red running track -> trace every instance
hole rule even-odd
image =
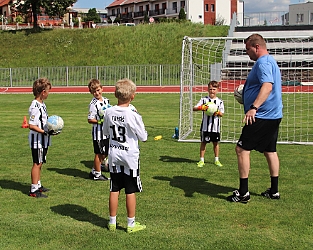
[[[180,93],[180,86],[137,86],[137,91],[135,92],[142,93]],[[67,87],[52,87],[50,93],[89,93],[88,86],[69,86]],[[32,87],[0,87],[0,94],[14,94],[27,93],[32,94]],[[288,93],[300,92],[313,93],[313,85],[301,85],[299,86],[282,86],[282,91]],[[236,83],[226,83],[228,84],[222,83],[220,92],[227,93],[232,93],[235,87],[240,84]],[[193,86],[193,92],[207,92],[206,86]],[[103,87],[103,93],[114,93],[115,87],[111,86],[107,87]],[[189,91],[189,87],[185,87],[185,91]]]
[[[141,93],[179,93],[180,91],[180,86],[137,86],[136,92]],[[50,91],[50,93],[89,93],[88,87],[86,86],[81,86],[59,87],[54,87],[54,85]],[[28,93],[32,94],[32,88],[30,87],[10,87],[6,88],[2,87],[0,89],[0,93],[5,93],[9,94],[16,93]],[[107,86],[103,87],[103,92],[106,93],[114,93],[115,88],[114,86],[106,87]]]

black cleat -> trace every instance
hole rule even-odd
[[[46,188],[43,186],[41,186],[38,190],[41,192],[47,192],[51,190],[47,188]]]
[[[43,194],[39,189],[34,192],[29,192],[29,196],[37,198],[47,198],[48,196],[44,194]]]
[[[262,196],[272,199],[280,199],[280,195],[279,192],[275,193],[271,193],[271,189],[269,187],[266,191],[261,193],[261,197]]]
[[[97,177],[98,176],[95,176],[91,171],[89,174],[90,179],[97,181],[99,180],[102,181],[106,181],[110,179],[108,178],[101,174],[101,175]]]
[[[250,199],[250,194],[248,191],[245,195],[241,196],[238,190],[234,190],[233,193],[233,195],[227,197],[227,200],[231,202],[236,202],[247,203]]]

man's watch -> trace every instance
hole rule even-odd
[[[257,112],[258,108],[252,104],[250,107],[250,109],[255,109]]]

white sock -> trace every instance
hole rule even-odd
[[[101,170],[100,172],[96,171],[94,171],[94,175],[97,177],[99,177],[101,174]]]
[[[135,217],[131,218],[127,217],[128,228],[129,227],[134,227],[135,225]]]
[[[116,216],[110,216],[110,220],[109,224],[116,224]]]
[[[215,157],[215,161],[219,161],[219,157]]]
[[[204,157],[200,157],[200,161],[203,161],[204,163]]]
[[[34,192],[38,190],[39,188],[38,184],[31,184],[31,192]]]
[[[41,181],[39,179],[38,184],[38,188],[41,187]]]

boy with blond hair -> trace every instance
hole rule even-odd
[[[93,96],[93,97],[89,105],[88,123],[92,124],[92,134],[94,153],[95,155],[93,163],[93,167],[89,175],[90,179],[97,181],[105,181],[109,179],[103,175],[101,171],[101,164],[107,156],[108,154],[109,141],[108,136],[103,134],[103,121],[105,114],[106,108],[110,107],[109,101],[110,100],[102,96],[103,87],[98,79],[91,79],[88,85],[89,91]]]
[[[139,149],[138,141],[147,141],[147,133],[142,118],[131,103],[135,96],[136,86],[130,79],[122,79],[117,82],[115,86],[115,96],[118,100],[118,104],[107,110],[105,116],[103,130],[104,134],[110,137],[109,161],[110,181],[110,191],[109,204],[110,220],[107,228],[111,231],[116,231],[116,220],[118,205],[118,200],[121,189],[125,189],[126,198],[127,220],[127,232],[130,233],[136,232],[146,228],[147,227],[135,221],[136,199],[136,192],[142,192],[142,187],[140,177],[140,172]]]
[[[218,109],[213,115],[209,116],[204,112],[203,112],[202,121],[200,129],[201,140],[200,147],[200,160],[197,164],[198,167],[202,167],[205,165],[204,161],[204,157],[206,149],[206,144],[212,142],[213,144],[213,149],[215,157],[214,163],[216,166],[223,167],[219,160],[219,149],[220,133],[221,121],[220,117],[222,117],[224,113],[224,106],[223,102],[217,95],[219,87],[219,83],[216,81],[210,81],[208,85],[208,96],[202,97],[198,103],[193,107],[193,111],[202,111],[206,111],[208,107],[205,103],[211,102],[215,103]]]
[[[51,86],[50,81],[46,78],[41,78],[34,81],[33,86],[33,94],[35,98],[31,103],[29,110],[29,129],[30,129],[28,138],[30,147],[32,152],[32,156],[33,164],[31,172],[31,182],[32,182],[29,194],[29,196],[37,198],[47,198],[47,195],[42,193],[50,190],[42,186],[41,181],[41,170],[44,162],[46,164],[46,157],[48,150],[48,148],[51,144],[51,139],[50,135],[54,135],[58,133],[52,131],[48,131],[46,126],[48,118],[47,108],[44,102],[48,97]]]

